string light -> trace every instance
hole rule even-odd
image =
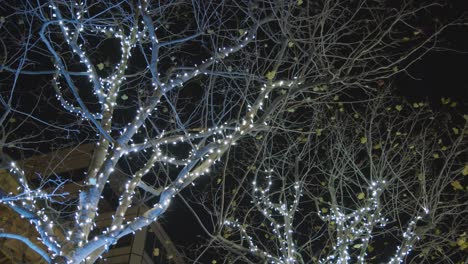
[[[276,203],[271,201],[272,170],[263,172],[267,174],[265,178],[267,185],[263,188],[259,187],[257,178],[252,181],[252,189],[254,193],[252,203],[256,204],[267,221],[270,222],[271,231],[277,241],[280,255],[270,253],[260,248],[249,233],[245,225],[240,224],[237,220],[225,220],[223,224],[233,229],[237,229],[240,233],[242,240],[246,241],[252,253],[262,256],[271,263],[278,264],[299,263],[297,258],[299,253],[292,237],[294,230],[292,225],[294,213],[302,195],[302,189],[300,183],[296,182],[293,186],[293,200],[290,205],[284,202]],[[323,220],[335,226],[336,241],[329,255],[318,262],[320,263],[335,263],[339,264],[350,263],[355,263],[352,258],[348,250],[358,243],[368,245],[372,236],[372,232],[375,227],[384,227],[388,221],[386,218],[382,217],[380,210],[380,197],[384,189],[386,183],[383,179],[382,181],[375,181],[370,184],[368,191],[371,195],[367,200],[368,204],[349,213],[344,213],[339,207],[332,207],[329,214],[325,214],[319,211],[318,214]],[[403,241],[402,245],[398,247],[394,256],[389,260],[388,264],[396,264],[403,263],[405,256],[409,254],[414,244],[419,238],[414,231],[417,221],[423,218],[421,216],[417,216],[409,222],[406,229],[402,234]],[[366,246],[360,246],[361,252],[356,258],[357,263],[364,263],[367,255]],[[288,220],[279,223],[278,215]]]

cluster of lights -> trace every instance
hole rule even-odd
[[[128,148],[116,147],[114,156],[121,156],[131,151],[138,151],[149,144],[153,146],[153,153],[150,159],[125,185],[125,191],[120,200],[120,204],[111,226],[105,233],[106,237],[118,230],[126,229],[131,223],[135,223],[136,219],[123,226],[124,215],[126,210],[131,203],[135,189],[140,181],[142,176],[148,173],[151,168],[159,161],[171,163],[176,160],[163,155],[159,147],[166,144],[175,144],[185,142],[190,139],[201,138],[211,135],[215,136],[214,141],[203,148],[195,147],[186,160],[181,163],[187,168],[196,167],[192,170],[182,171],[172,185],[165,188],[160,196],[160,201],[153,207],[161,213],[166,210],[175,194],[186,186],[190,182],[210,171],[210,167],[219,159],[229,146],[234,145],[237,138],[241,135],[253,128],[253,119],[258,109],[260,109],[263,100],[259,100],[249,111],[249,118],[251,125],[247,126],[242,125],[232,129],[224,125],[213,128],[209,128],[206,132],[185,136],[177,136],[163,137],[163,132],[159,139],[155,139],[151,143],[146,140],[141,144],[131,144]],[[280,81],[269,86],[264,87],[264,91],[270,91],[275,87],[279,87],[286,84],[290,86],[296,82],[288,82]],[[145,223],[149,224],[151,219],[156,220],[159,214],[145,218]],[[293,263],[293,258],[290,256],[285,258],[286,263]],[[112,172],[110,171],[104,174],[99,174],[101,178],[105,178]],[[233,130],[232,134],[224,135],[225,130]],[[80,237],[86,237],[82,232]],[[262,95],[262,99],[269,97]],[[218,134],[222,138],[215,138]],[[291,250],[295,255],[295,249]],[[290,230],[285,232],[291,234]],[[94,240],[99,239],[96,236]],[[298,190],[298,186],[294,187]],[[294,204],[298,204],[296,200]]]
[[[121,84],[125,79],[124,73],[126,69],[127,62],[131,55],[131,48],[135,47],[137,28],[135,27],[131,29],[132,34],[126,37],[124,33],[121,29],[116,30],[110,27],[106,28],[97,27],[91,31],[110,35],[114,38],[120,39],[120,44],[122,51],[121,61],[116,65],[113,74],[106,78],[101,78],[97,75],[96,70],[88,57],[82,48],[82,44],[77,44],[77,40],[75,32],[71,32],[70,28],[66,26],[58,8],[54,5],[50,5],[53,11],[53,17],[59,18],[59,25],[66,40],[75,54],[79,56],[81,63],[85,65],[90,82],[93,83],[93,91],[100,103],[104,107],[103,111],[109,111],[112,107],[116,105],[116,98]],[[60,91],[61,90],[58,76],[54,76],[54,85],[57,92],[56,96],[66,110],[78,114],[84,119],[88,119],[87,115],[83,111],[83,109],[75,107],[64,99]],[[94,119],[102,119],[103,114],[98,113],[91,114]],[[77,18],[82,16],[82,9],[76,13]],[[79,32],[83,31],[83,25],[79,24]],[[67,79],[67,84],[73,86],[72,81]],[[56,68],[60,71],[61,65],[55,64]]]
[[[380,181],[375,181],[370,184],[368,191],[371,195],[366,206],[356,210],[348,214],[344,213],[339,207],[331,207],[329,215],[325,215],[319,212],[319,215],[322,219],[331,223],[335,223],[337,229],[336,234],[343,234],[336,237],[336,245],[333,246],[333,253],[326,258],[321,260],[321,263],[335,262],[340,264],[344,263],[348,263],[351,261],[351,257],[348,251],[351,246],[356,243],[360,243],[363,245],[367,245],[371,237],[373,228],[376,226],[384,227],[388,221],[385,218],[381,216],[379,209],[380,207],[379,198],[383,190],[383,186],[387,183],[384,180]],[[357,258],[360,263],[363,262],[366,255],[366,246],[361,246],[361,250],[360,254]]]
[[[28,185],[24,171],[18,167],[16,163],[12,161],[9,165],[9,170],[10,174],[15,175],[19,183],[18,191],[22,194],[16,196],[1,198],[0,202],[8,206],[19,213],[21,218],[27,218],[31,224],[33,224],[40,235],[39,241],[42,241],[54,255],[57,254],[60,249],[60,245],[54,238],[54,222],[45,214],[44,209],[37,209],[36,202],[41,199],[50,199],[53,195],[44,192],[40,190],[31,190]]]
[[[303,82],[298,81],[296,76],[293,81],[286,81],[282,80],[274,82],[269,84],[265,84],[261,87],[261,91],[258,97],[253,106],[249,105],[248,106],[246,117],[241,121],[241,125],[237,129],[241,135],[245,133],[247,129],[248,130],[253,128],[254,124],[254,118],[257,114],[259,110],[262,110],[264,104],[264,100],[268,98],[273,89],[278,88],[283,88],[285,87],[290,88],[294,85],[299,85]]]
[[[153,154],[144,167],[134,174],[132,178],[125,185],[125,191],[120,200],[119,207],[115,216],[113,216],[113,227],[123,222],[125,210],[131,203],[135,189],[140,181],[142,176],[148,173],[151,168],[159,161],[170,163],[174,163],[178,165],[182,164],[188,168],[196,168],[180,174],[171,186],[166,187],[162,192],[177,192],[185,187],[188,182],[192,182],[195,179],[210,172],[210,168],[222,155],[230,146],[235,144],[235,139],[240,135],[253,128],[253,118],[258,110],[263,104],[263,99],[268,98],[267,92],[271,92],[273,88],[286,86],[290,87],[297,82],[293,81],[289,82],[279,81],[270,85],[262,87],[261,99],[256,102],[253,107],[249,108],[249,117],[250,125],[235,127],[233,133],[225,136],[224,131],[229,127],[221,126],[207,129],[207,131],[196,134],[188,134],[185,136],[172,136],[164,137],[162,132],[160,138],[148,142],[147,140],[141,144],[133,144],[128,147],[132,151],[138,151],[151,144],[154,147]],[[203,148],[195,147],[186,160],[181,162],[176,162],[174,158],[170,158],[162,154],[159,146],[165,144],[171,144],[175,145],[178,143],[184,142],[190,139],[212,136],[220,135],[221,138],[216,139],[210,144]],[[169,195],[155,204],[155,207],[164,208],[170,203],[173,195]],[[129,152],[124,151],[125,154]]]
[[[272,202],[270,198],[270,189],[272,185],[272,176],[273,170],[269,171],[265,171],[267,183],[265,188],[260,188],[257,184],[256,178],[252,183],[253,187],[253,194],[254,200],[252,201],[259,209],[265,217],[270,223],[273,233],[280,245],[279,244],[281,255],[279,256],[274,256],[271,254],[262,250],[253,242],[253,238],[249,235],[244,227],[236,221],[225,220],[224,224],[232,228],[239,230],[242,238],[247,241],[250,251],[263,257],[273,264],[288,264],[297,263],[296,257],[297,253],[296,246],[293,239],[293,227],[292,225],[294,214],[298,207],[300,197],[302,196],[300,184],[298,181],[293,184],[293,201],[289,206],[286,201],[279,203]],[[280,218],[274,216],[274,211],[281,216]],[[281,217],[284,220],[280,222]]]
[[[325,258],[320,260],[319,263],[335,263],[340,264],[349,263],[353,263],[352,258],[348,252],[349,248],[357,243],[361,243],[361,249],[360,253],[356,258],[357,263],[365,263],[366,249],[371,237],[373,228],[377,226],[382,227],[386,226],[387,220],[380,213],[379,209],[380,207],[379,198],[382,193],[385,180],[370,183],[368,192],[372,195],[368,198],[368,205],[352,212],[348,214],[343,213],[339,208],[331,208],[330,214],[326,215],[319,212],[319,216],[325,221],[335,224],[337,229],[335,233],[340,234],[337,238],[331,254]],[[247,242],[249,248],[252,253],[268,259],[269,263],[280,264],[297,263],[295,256],[297,252],[291,238],[293,231],[292,226],[286,222],[291,222],[301,194],[301,188],[298,182],[294,184],[295,193],[294,197],[294,201],[290,207],[284,203],[275,203],[271,201],[269,193],[272,185],[271,175],[269,173],[266,177],[267,183],[265,188],[258,187],[256,178],[252,183],[254,194],[254,198],[253,202],[263,214],[268,222],[269,221],[280,248],[281,256],[275,256],[259,248],[252,237],[248,233],[245,226],[240,224],[237,220],[227,220],[223,223],[231,228],[239,230],[242,239]],[[417,221],[422,218],[419,215],[410,221],[405,231],[402,235],[403,239],[402,245],[398,247],[395,255],[390,259],[389,264],[398,264],[403,262],[405,256],[409,254],[415,241],[420,238],[414,233]],[[285,219],[289,217],[289,221],[282,223],[278,223],[278,217],[274,215],[274,211]],[[425,213],[429,212],[426,208]]]
[[[349,214],[345,214],[338,208],[331,208],[329,215],[322,215],[319,211],[319,214],[324,220],[335,223],[337,227],[337,234],[341,234],[336,239],[336,244],[333,248],[332,254],[321,260],[320,263],[336,263],[341,264],[348,263],[352,263],[351,257],[348,251],[351,246],[356,243],[360,243],[360,254],[356,257],[357,263],[364,263],[367,254],[366,250],[372,235],[373,228],[377,226],[384,227],[388,220],[381,216],[379,198],[383,191],[383,187],[386,183],[384,179],[381,181],[375,181],[370,184],[368,193],[372,194],[368,200],[368,205],[357,210]],[[403,239],[402,246],[398,246],[394,257],[390,258],[389,264],[398,264],[403,262],[406,255],[410,252],[415,241],[420,238],[413,232],[417,222],[421,217],[416,215],[415,219],[410,221],[405,231],[402,235]],[[428,213],[428,209],[424,209],[424,213]]]
[[[410,221],[406,229],[403,233],[402,235],[403,239],[402,245],[397,247],[397,249],[395,255],[390,259],[389,264],[399,264],[404,262],[404,259],[411,251],[415,242],[421,238],[414,232],[416,227],[417,222],[423,218],[419,215]],[[426,214],[428,213],[428,209],[424,210]]]
[[[135,173],[130,181],[125,184],[125,190],[119,201],[119,205],[116,211],[116,214],[112,216],[113,220],[110,231],[115,231],[119,225],[120,227],[123,221],[126,209],[131,205],[133,194],[134,196],[136,186],[137,186],[143,176],[149,172],[149,171],[154,165],[158,159],[162,154],[162,153],[159,149],[155,149],[150,158],[145,165],[145,166]]]
[[[110,141],[110,147],[100,169],[92,172],[85,184],[91,187],[92,192],[81,192],[79,200],[88,202],[84,205],[78,205],[75,217],[76,224],[79,228],[67,232],[65,239],[81,247],[89,244],[88,235],[95,225],[94,218],[98,215],[97,203],[101,197],[97,197],[106,183],[118,160],[129,153],[152,148],[153,153],[148,161],[127,183],[112,225],[100,236],[95,237],[93,241],[104,239],[106,246],[117,241],[117,231],[126,229],[141,220],[148,224],[166,210],[175,194],[198,177],[208,173],[215,162],[219,160],[225,151],[234,144],[239,137],[254,128],[254,118],[273,88],[301,84],[296,81],[279,81],[262,87],[260,97],[249,110],[241,124],[232,128],[223,126],[211,128],[199,133],[162,137],[151,140],[145,139],[143,143],[127,145],[147,118],[156,110],[162,95],[181,85],[199,74],[208,74],[207,68],[244,47],[255,38],[254,30],[244,34],[237,45],[219,49],[214,56],[195,66],[193,70],[180,73],[165,83],[159,83],[159,73],[153,76],[152,83],[154,90],[151,103],[138,109],[134,119],[120,133],[120,138],[114,142],[109,136],[101,140],[97,145]],[[126,80],[124,75],[132,49],[139,40],[149,37],[153,44],[152,50],[171,43],[160,44],[151,25],[139,31],[137,25],[131,29],[128,37],[122,30],[109,27],[94,27],[91,32],[109,35],[120,40],[122,51],[121,59],[110,76],[101,79],[79,41],[80,32],[85,30],[84,25],[64,19],[56,5],[51,4],[52,14],[60,28],[65,40],[73,52],[80,58],[80,62],[86,67],[86,73],[93,88],[93,92],[101,105],[101,113],[90,113],[80,100],[74,84],[57,54],[55,66],[59,72],[52,78],[57,98],[65,109],[80,116],[84,120],[93,121],[103,119],[106,135],[110,134],[110,124],[112,115],[104,120],[106,113],[112,113],[122,82]],[[138,218],[130,223],[123,224],[125,210],[130,204],[136,188],[141,179],[158,162],[185,166],[172,185],[166,187],[160,196],[160,202],[155,205],[149,216],[142,219]],[[42,240],[54,254],[62,255],[69,254],[60,250],[61,246],[54,238],[54,224],[44,211],[34,208],[35,200],[48,198],[47,194],[29,190],[24,183],[26,197],[23,207],[27,207],[33,212],[37,212],[38,218],[31,220],[41,234]],[[204,147],[198,145],[185,160],[179,161],[162,153],[159,145],[190,142],[200,138],[208,138],[213,135],[213,141]],[[61,81],[62,76],[80,104],[79,108],[66,100],[62,94]],[[77,11],[75,15],[78,21],[86,11],[82,2],[76,1]],[[286,258],[287,263],[293,263]],[[147,11],[147,5],[144,1],[145,7]]]
[[[145,148],[149,145],[153,146],[153,154],[142,169],[136,172],[130,180],[125,185],[125,191],[120,200],[119,206],[116,213],[113,217],[113,222],[110,228],[106,233],[110,234],[117,229],[121,230],[127,228],[130,222],[122,226],[126,209],[131,203],[135,189],[143,176],[159,161],[172,163],[176,160],[163,155],[160,149],[160,145],[181,143],[191,139],[200,138],[205,138],[208,136],[215,136],[212,143],[203,148],[195,147],[186,160],[182,162],[185,168],[195,168],[191,170],[182,171],[172,185],[166,187],[160,195],[160,201],[154,205],[154,208],[162,212],[166,210],[175,194],[185,187],[188,183],[210,171],[210,167],[215,163],[230,146],[234,145],[237,138],[245,132],[253,128],[253,125],[236,127],[233,129],[225,126],[226,124],[221,126],[207,129],[207,131],[196,134],[188,134],[185,136],[173,136],[163,137],[164,133],[157,139],[150,142],[146,140],[141,144],[134,144],[129,146],[128,149],[115,149],[122,154],[127,154],[129,150],[134,151],[138,151]],[[288,82],[280,81],[269,86],[264,86],[261,92],[270,91],[274,88],[286,85],[290,86],[296,82]],[[257,111],[263,103],[263,100],[259,100],[253,107],[249,109],[249,119],[253,124],[253,119]],[[159,215],[158,213],[151,217],[146,217],[144,221],[149,224],[151,219],[155,220]],[[284,259],[287,263],[294,263],[293,257],[289,256]],[[225,130],[235,130],[232,134],[225,135]],[[293,208],[297,207],[298,198],[293,202]],[[297,183],[294,188],[299,191],[299,186]],[[285,232],[290,236],[292,232],[290,230]],[[261,99],[268,98],[264,93]],[[284,211],[284,206],[277,208]],[[295,248],[291,250],[295,255]],[[221,138],[215,137],[220,134]]]
[[[234,221],[226,220],[225,219],[224,224],[230,228],[239,230],[243,239],[247,241],[249,248],[252,253],[258,254],[263,257],[267,259],[270,263],[275,264],[284,264],[285,262],[275,257],[269,253],[262,250],[258,248],[258,246],[253,242],[253,238],[249,235],[246,229],[236,220]]]

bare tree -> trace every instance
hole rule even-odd
[[[345,104],[330,99],[323,102],[323,106],[300,104],[303,113],[308,113],[307,117],[285,112],[277,114],[282,123],[273,123],[268,131],[263,132],[257,141],[237,151],[226,165],[224,171],[214,185],[219,189],[204,196],[204,207],[216,219],[213,226],[201,222],[210,238],[205,252],[215,251],[211,255],[227,255],[230,262],[261,263],[363,263],[367,262],[390,263],[452,263],[463,258],[467,223],[465,216],[468,208],[466,193],[462,184],[464,175],[468,174],[466,162],[467,143],[466,139],[467,117],[452,114],[452,121],[448,121],[445,115],[436,114],[424,103],[402,103],[386,94],[359,103]],[[241,159],[248,167],[238,166]]]
[[[435,45],[435,37],[447,26],[441,26],[434,31],[423,32],[413,26],[415,15],[424,13],[437,4],[415,6],[407,4],[394,8],[384,3],[363,1],[324,1],[320,3],[305,3],[301,1],[103,1],[58,1],[25,1],[15,7],[5,3],[3,9],[11,14],[1,19],[3,40],[1,104],[5,111],[1,116],[3,160],[18,159],[47,151],[88,143],[95,145],[91,160],[81,177],[67,178],[53,168],[47,176],[33,169],[31,174],[52,186],[53,192],[47,192],[16,162],[4,162],[21,187],[15,197],[2,192],[0,200],[34,225],[44,248],[37,246],[32,248],[47,261],[54,263],[73,263],[94,262],[117,240],[158,220],[168,208],[173,197],[194,183],[199,177],[219,168],[219,161],[230,163],[230,152],[245,140],[262,140],[260,135],[279,128],[288,139],[295,136],[289,125],[308,121],[306,117],[293,115],[308,107],[304,114],[312,114],[322,121],[323,100],[348,93],[368,95],[383,87],[380,83],[403,70]],[[385,188],[384,180],[399,188],[416,189],[412,183],[393,183],[410,172],[405,162],[373,167],[372,159],[362,159],[372,172],[344,182],[350,168],[358,173],[362,166],[353,154],[371,150],[370,144],[348,149],[345,128],[337,125],[331,140],[341,140],[342,145],[321,151],[310,133],[302,133],[308,142],[304,152],[316,151],[325,157],[315,169],[334,176],[325,178],[330,190],[329,214],[323,212],[322,219],[338,226],[336,258],[346,260],[350,243],[346,237],[351,220],[364,238],[371,232],[361,226],[382,223],[381,219],[350,218],[342,202],[360,185],[369,198],[363,200],[371,206],[367,211],[389,215],[392,211],[379,212],[385,207],[373,203],[392,203],[391,199],[380,200],[388,192],[405,193],[399,189]],[[113,181],[122,186],[111,224],[104,230],[93,230],[104,192]],[[287,232],[282,239],[281,255],[254,250],[258,256],[271,260],[293,262],[298,260],[293,236]],[[253,194],[259,212],[273,210],[290,217],[301,200],[293,197],[292,208],[276,208],[270,195],[271,188]],[[294,184],[284,182],[282,201],[309,189],[308,183],[301,179],[309,173],[298,173]],[[421,195],[435,200],[419,200],[407,215],[417,218],[423,208],[436,213],[441,189],[436,196]],[[79,199],[66,202],[53,198],[64,194],[58,187],[72,181],[80,190]],[[151,202],[151,208],[136,218],[125,219],[125,213],[132,205]],[[362,130],[368,141],[372,142],[374,124],[361,123]],[[406,239],[397,259],[415,243]],[[30,240],[9,234],[2,237],[19,239],[30,246]],[[382,159],[389,162],[402,157],[404,153]],[[386,179],[382,172],[396,174],[395,178]],[[286,149],[281,155],[296,155],[294,151]],[[289,233],[294,223],[288,222],[285,230]],[[336,173],[327,167],[334,162]],[[425,158],[431,150],[421,149]],[[444,174],[454,166],[442,167]],[[392,212],[398,216],[407,210]],[[436,192],[428,187],[423,192]],[[408,227],[413,240],[413,227]],[[284,232],[283,226],[277,232]]]

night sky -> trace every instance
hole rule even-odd
[[[451,97],[460,102],[466,102],[468,98],[468,29],[463,25],[450,27],[442,33],[438,39],[441,43],[441,49],[431,51],[419,60],[416,61],[408,70],[408,74],[400,74],[396,79],[395,86],[399,94],[406,97],[421,100],[427,99],[435,105],[440,102],[440,97]],[[445,22],[455,20],[468,11],[468,2],[461,0],[449,1],[448,6],[437,9],[437,12],[421,19],[428,20]],[[423,28],[422,31],[429,30],[429,28]]]

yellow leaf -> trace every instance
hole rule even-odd
[[[362,247],[362,244],[356,244],[352,246],[354,247],[352,248],[358,249]]]
[[[396,105],[395,108],[397,111],[401,111],[403,107],[401,106],[403,105]]]
[[[438,153],[434,153],[433,156],[436,160],[437,159],[439,158],[439,154]]]
[[[456,107],[457,106],[457,102],[452,102],[450,105],[450,107]]]
[[[454,190],[462,190],[464,189],[460,182],[458,180],[454,180],[456,181],[451,182],[451,184]]]
[[[328,213],[328,209],[327,208],[323,208],[321,209],[322,213],[326,214],[324,213]]]
[[[451,99],[449,98],[442,97],[441,100],[442,104],[444,104],[445,105],[450,103]]]
[[[238,31],[240,35],[244,35],[245,31],[243,29],[239,29]]]
[[[370,245],[368,245],[368,249],[367,247],[369,253],[372,253],[374,251],[374,247]]]
[[[97,63],[97,67],[99,70],[103,70],[104,68],[104,64],[103,63],[99,63],[98,65]]]
[[[379,143],[373,146],[374,151],[375,150],[377,150],[381,149],[381,143]]]
[[[463,169],[462,174],[463,176],[467,176],[468,174],[468,164],[465,164],[464,168]]]
[[[367,137],[361,137],[360,140],[361,144],[363,144],[367,143]]]
[[[125,94],[124,93],[121,97],[122,100],[127,100],[128,98],[129,97]]]
[[[394,73],[398,72],[399,68],[396,66],[395,65],[392,69]]]
[[[417,177],[419,181],[424,181],[425,178],[423,173],[417,173]]]
[[[294,42],[293,41],[289,41],[288,44],[289,49],[290,48],[294,46]]]
[[[362,192],[358,194],[357,197],[359,200],[363,200],[365,198],[365,194]]]
[[[464,237],[463,238],[459,238],[457,241],[457,245],[459,246],[461,250],[464,250],[468,248],[468,243]]]
[[[298,141],[302,143],[306,143],[308,140],[304,135],[300,135],[297,139]]]
[[[317,136],[321,136],[323,129],[316,129],[316,134]]]
[[[273,80],[276,74],[276,71],[270,71],[265,75],[268,80]]]
[[[217,180],[217,184],[220,184],[222,180],[223,179],[219,178]]]
[[[419,104],[417,103],[413,103],[413,107],[415,108],[419,108]]]
[[[437,228],[435,231],[436,236],[437,235],[440,235],[441,234],[441,230]]]
[[[159,248],[154,248],[153,251],[153,256],[159,256],[160,252]]]
[[[459,133],[459,129],[455,127],[452,128],[452,129],[455,135],[458,135]]]
[[[211,260],[213,261],[210,263],[215,264],[218,262],[216,260]]]
[[[303,0],[297,0],[297,5],[300,6],[303,4]]]

